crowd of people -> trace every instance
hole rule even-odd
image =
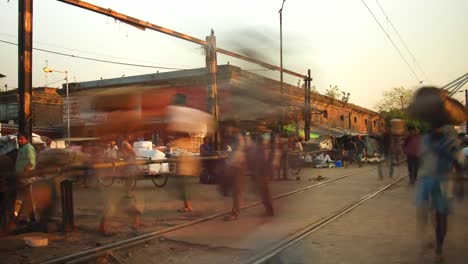
[[[235,122],[228,122],[223,125],[224,131],[221,141],[223,146],[222,162],[208,162],[191,155],[180,157],[175,173],[174,182],[183,205],[179,212],[191,212],[193,208],[189,195],[187,176],[200,176],[204,173],[216,174],[221,167],[223,176],[216,181],[222,194],[232,194],[232,211],[223,219],[230,221],[238,219],[241,213],[242,199],[247,181],[251,181],[263,203],[266,216],[273,216],[275,212],[269,185],[275,174],[280,178],[287,179],[287,165],[284,161],[288,154],[295,153],[303,155],[304,162],[312,161],[316,164],[333,164],[334,160],[328,151],[315,152],[314,156],[304,151],[303,139],[299,137],[290,137],[287,142],[281,141],[280,136],[264,123],[259,122],[254,130],[249,132],[241,130]],[[433,127],[428,133],[421,135],[415,127],[409,125],[407,134],[403,138],[402,149],[406,157],[409,183],[412,187],[417,184],[416,199],[418,206],[418,220],[421,231],[425,229],[429,218],[434,219],[435,247],[436,256],[441,257],[443,245],[447,230],[448,216],[452,209],[449,191],[445,186],[453,171],[455,171],[455,179],[461,179],[465,169],[465,161],[462,150],[468,146],[463,133],[456,137],[453,130],[446,126]],[[31,185],[21,183],[27,179],[36,166],[36,152],[26,135],[19,134],[17,138],[19,149],[15,165],[15,172],[7,181],[8,188],[15,191],[11,193],[5,208],[6,214],[1,220],[9,224],[35,221],[35,207]],[[137,159],[133,146],[132,136],[124,136],[118,145],[113,139],[107,142],[101,152],[107,162],[123,161],[131,164]],[[359,135],[343,142],[343,156],[348,163],[363,166],[362,160],[366,154],[366,145],[364,139]],[[388,128],[378,139],[380,153],[393,163],[392,152],[395,147],[392,132]],[[180,148],[189,148],[192,142],[188,135],[180,133],[172,136],[164,148],[169,155],[173,146]],[[205,137],[199,148],[200,157],[205,158],[219,155],[209,138]],[[106,204],[103,209],[99,227],[99,231],[105,234],[109,233],[109,221],[112,204]],[[132,220],[132,228],[138,228],[141,223],[141,212],[134,203],[125,209]],[[137,175],[136,165],[128,165],[121,168],[120,174],[130,178]],[[121,199],[135,199],[130,183],[126,184],[124,179],[126,190]],[[458,181],[453,191],[460,200],[463,195],[462,185]],[[16,212],[16,200],[22,200],[21,212]],[[15,228],[11,225],[7,229]]]

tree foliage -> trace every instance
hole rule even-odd
[[[332,99],[339,99],[339,97],[341,94],[341,93],[337,86],[333,86],[333,88],[330,84],[330,86],[325,92],[325,96],[330,97]]]
[[[379,100],[376,106],[379,112],[386,112],[391,111],[397,109],[401,110],[406,109],[410,102],[411,98],[413,94],[413,90],[407,88],[401,87],[396,87],[383,92],[383,99]]]
[[[414,91],[403,87],[396,87],[384,92],[383,94],[383,98],[378,102],[376,106],[380,113],[385,119],[386,125],[390,125],[390,121],[393,119],[401,119],[406,120],[408,126],[412,126],[421,131],[421,132],[425,132],[429,130],[429,125],[418,120],[413,119],[409,117],[406,111]]]

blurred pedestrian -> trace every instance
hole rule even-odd
[[[351,137],[348,137],[347,139],[344,147],[346,152],[347,152],[347,160],[348,164],[347,167],[348,167],[354,164],[355,158],[356,145],[353,141]]]
[[[390,126],[386,126],[384,131],[378,138],[378,142],[379,146],[378,148],[381,155],[383,155],[384,160],[378,163],[378,173],[379,179],[383,179],[383,174],[387,172],[387,169],[390,177],[393,177],[393,157],[391,152],[392,138],[391,132],[390,130]]]
[[[287,174],[288,168],[288,158],[289,142],[283,141],[279,138],[277,139],[278,143],[278,149],[280,156],[280,165],[277,170],[278,180],[288,180],[288,172]]]
[[[132,228],[135,229],[139,228],[141,224],[141,211],[137,207],[136,196],[132,190],[136,179],[137,169],[136,165],[130,163],[136,162],[136,155],[131,144],[131,135],[125,135],[121,144],[120,152],[119,154],[123,161],[127,163],[122,169],[118,170],[119,175],[124,183],[125,191],[117,202],[117,206],[121,209],[123,208],[129,216],[133,218]],[[109,234],[109,217],[114,206],[112,201],[107,201],[101,218],[99,230],[104,234]]]
[[[242,195],[247,174],[250,174],[258,192],[261,197],[267,216],[274,216],[274,210],[269,185],[269,179],[274,172],[279,166],[279,162],[280,156],[278,152],[278,142],[269,130],[263,125],[259,125],[257,129],[259,133],[252,135],[246,135],[238,134],[236,147],[228,161],[229,170],[232,174],[233,182],[233,206],[231,214],[223,218],[228,221],[236,220],[240,214]]]
[[[200,175],[200,183],[206,184],[210,184],[215,183],[215,172],[216,160],[212,160],[206,159],[202,161],[202,171]],[[210,139],[208,137],[204,137],[203,142],[200,146],[200,151],[199,149],[200,157],[208,157],[213,156],[217,153],[214,152],[212,147],[210,143]]]
[[[435,252],[437,260],[441,260],[442,256],[443,245],[447,230],[447,219],[451,208],[447,194],[446,184],[453,167],[457,163],[461,163],[459,144],[456,137],[450,134],[448,127],[439,127],[433,129],[430,133],[424,136],[422,140],[420,160],[421,164],[419,172],[420,180],[417,191],[416,199],[418,207],[418,215],[420,231],[424,231],[428,221],[429,215],[432,214],[435,221],[435,239],[436,241]]]
[[[464,105],[449,96],[447,91],[434,87],[421,87],[414,94],[410,104],[407,109],[410,116],[417,119],[428,123],[431,127],[431,131],[422,137],[422,142],[420,152],[420,158],[419,179],[416,198],[418,209],[418,216],[420,231],[424,231],[429,217],[435,220],[435,253],[436,261],[441,261],[442,257],[443,245],[447,230],[447,224],[448,216],[452,208],[448,197],[447,182],[455,164],[462,164],[464,160],[453,124],[459,124],[468,119],[468,113]]]
[[[108,160],[114,162],[117,160],[118,154],[119,149],[115,141],[109,141],[111,142],[107,144],[105,151],[105,155]]]
[[[403,149],[406,155],[407,159],[407,163],[409,179],[410,184],[413,186],[417,179],[418,170],[419,166],[419,151],[421,139],[418,132],[414,126],[408,126],[408,134],[404,141]]]
[[[362,167],[362,161],[365,155],[365,145],[364,141],[361,136],[362,135],[357,135],[356,138],[357,139],[356,146],[356,157],[358,165],[358,167]]]

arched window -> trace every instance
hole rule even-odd
[[[357,123],[357,117],[354,117],[354,123]]]
[[[341,115],[340,118],[341,121],[344,121],[344,115]]]
[[[172,100],[173,105],[181,106],[185,106],[186,104],[187,99],[186,95],[178,93],[178,94],[175,95]]]
[[[324,118],[328,118],[328,111],[326,110],[324,110],[323,113]]]
[[[375,119],[373,122],[374,127],[377,127],[377,121]]]
[[[367,127],[368,122],[367,118],[366,120],[365,118],[365,124]]]

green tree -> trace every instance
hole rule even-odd
[[[383,92],[383,98],[379,100],[376,106],[380,113],[384,118],[387,125],[389,125],[392,119],[401,119],[406,120],[408,126],[412,126],[423,132],[429,131],[429,126],[421,121],[410,118],[407,113],[406,110],[410,102],[411,98],[413,94],[413,90],[402,87],[397,87]]]
[[[386,112],[398,109],[402,110],[406,109],[410,102],[411,98],[413,94],[413,90],[408,88],[400,87],[396,87],[383,92],[383,99],[379,100],[376,106],[379,112]]]
[[[329,97],[333,100],[336,99],[338,99],[341,94],[341,92],[340,91],[336,85],[332,87],[331,84],[330,86],[325,92],[325,96]]]

